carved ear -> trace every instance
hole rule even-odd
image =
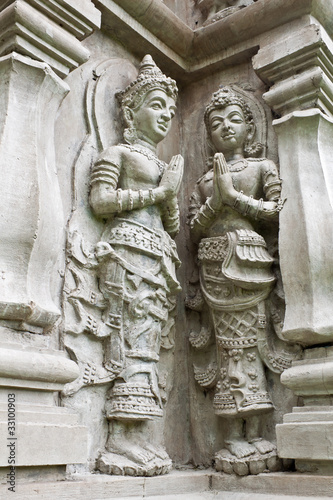
[[[133,113],[132,109],[127,106],[124,106],[123,110],[124,118],[125,120],[127,125],[130,126],[133,122]]]

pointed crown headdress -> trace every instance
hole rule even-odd
[[[157,66],[150,55],[146,55],[143,59],[140,65],[138,77],[133,81],[122,91],[117,94],[119,100],[122,107],[127,106],[134,109],[139,106],[147,92],[154,90],[162,90],[175,100],[177,99],[178,91],[175,81],[163,74],[161,70]]]

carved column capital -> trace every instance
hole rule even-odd
[[[298,28],[289,32],[285,29],[274,32],[267,45],[262,47],[253,59],[253,66],[259,76],[272,87],[263,96],[270,107],[283,117],[273,122],[278,138],[280,170],[283,181],[282,196],[287,200],[280,217],[280,259],[282,276],[286,298],[286,312],[284,326],[284,333],[287,339],[306,345],[315,345],[332,340],[333,322],[331,311],[331,299],[332,295],[329,278],[332,261],[330,250],[332,243],[330,227],[333,219],[332,206],[331,160],[332,155],[329,138],[332,132],[333,100],[333,42],[321,23],[309,13],[298,20]],[[320,13],[316,1],[316,16]]]
[[[100,13],[90,0],[41,0],[8,0],[0,3],[0,56],[7,55],[14,51],[39,61],[46,62],[59,76],[64,77],[71,71],[79,66],[89,58],[89,52],[81,44],[81,40],[91,34],[93,30],[100,26]]]
[[[276,35],[270,40],[270,44],[260,49],[258,53],[253,59],[253,67],[262,80],[271,86],[269,91],[263,96],[268,105],[277,113],[283,115],[294,111],[312,108],[317,108],[329,115],[333,116],[333,43],[324,28],[312,17],[309,22],[291,35],[286,37],[285,33]]]

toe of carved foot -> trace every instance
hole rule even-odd
[[[258,451],[250,456],[240,459],[231,454],[229,450],[225,449],[221,449],[214,457],[215,467],[216,470],[230,474],[235,474],[240,476],[253,475],[259,474],[265,472],[276,472],[282,470],[282,460],[277,455],[276,450],[263,454]]]
[[[156,457],[145,464],[138,464],[121,455],[109,452],[106,452],[101,455],[97,461],[97,469],[104,474],[115,475],[142,476],[153,476],[166,474],[170,472],[172,468],[172,462],[170,458],[163,459]]]

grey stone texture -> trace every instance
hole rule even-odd
[[[332,296],[332,108],[332,3],[325,0],[208,2],[168,0],[41,0],[0,1],[1,175],[3,189],[0,202],[0,460],[1,472],[0,497],[9,497],[7,480],[8,394],[15,393],[18,445],[16,459],[16,498],[178,498],[332,498],[333,453],[332,442],[332,341],[333,323]],[[180,231],[175,240],[181,263],[176,275],[182,289],[177,298],[173,327],[165,336],[157,367],[164,415],[145,423],[144,439],[164,447],[174,466],[195,468],[153,478],[132,478],[92,473],[111,433],[116,431],[104,412],[113,382],[84,384],[75,392],[66,395],[66,387],[83,381],[79,354],[102,367],[106,346],[98,337],[80,332],[82,316],[66,303],[66,293],[76,287],[95,292],[91,281],[98,275],[90,270],[85,284],[67,280],[73,252],[81,265],[88,266],[93,247],[101,240],[106,218],[96,216],[89,201],[91,169],[101,151],[122,142],[123,121],[115,95],[136,78],[140,60],[149,53],[163,73],[176,81],[179,89],[177,110],[169,132],[157,147],[158,160],[168,163],[178,153],[184,157],[184,177],[179,191]],[[189,199],[197,180],[206,173],[207,138],[204,126],[204,110],[219,85],[236,86],[259,103],[256,116],[265,158],[277,165],[282,183],[281,199],[285,200],[279,218],[279,259],[278,292],[281,317],[275,316],[276,334],[286,346],[298,345],[303,355],[281,374],[266,370],[265,378],[274,410],[263,416],[259,435],[275,444],[285,471],[272,473],[253,467],[254,474],[244,477],[210,469],[214,455],[223,448],[229,432],[225,420],[214,413],[213,371],[203,375],[194,369],[214,362],[216,341],[206,333],[212,325],[208,312],[202,314],[185,306],[198,281],[197,248],[187,223]],[[206,387],[200,387],[194,376],[205,379]],[[73,327],[70,344],[67,324]],[[129,442],[136,442],[128,427]]]

